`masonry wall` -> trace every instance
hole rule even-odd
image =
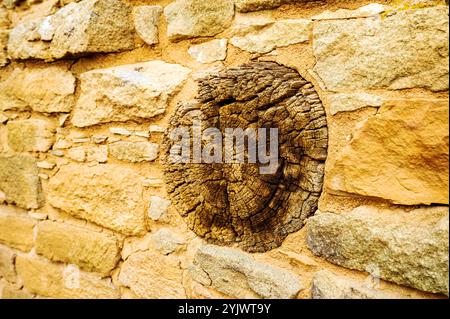
[[[409,0],[377,1],[228,0],[214,1],[186,0],[79,0],[3,0],[0,9],[0,296],[4,298],[442,298],[448,296],[448,186],[448,117],[448,5],[443,1]],[[160,160],[164,132],[178,104],[196,100],[198,79],[226,68],[239,66],[250,61],[273,61],[294,69],[315,88],[326,111],[328,131],[328,149],[323,186],[317,210],[300,230],[289,235],[279,247],[263,253],[247,253],[236,247],[213,246],[191,231],[170,201]]]

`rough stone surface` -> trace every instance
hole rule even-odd
[[[11,284],[5,284],[2,289],[0,286],[0,299],[32,299],[34,296],[24,289],[23,288],[21,289],[17,288],[17,285]]]
[[[34,241],[34,231],[35,221],[31,218],[24,214],[18,214],[16,211],[8,209],[3,206],[0,206],[0,243],[23,251],[29,251],[33,247]]]
[[[230,26],[234,15],[234,0],[226,0],[210,2],[202,0],[176,0],[164,8],[164,13],[168,22],[168,36],[172,41],[176,41],[195,37],[208,36],[213,36],[223,31]]]
[[[8,36],[9,32],[7,29],[9,28],[10,20],[9,22],[8,12],[5,8],[0,6],[0,67],[1,67],[5,66],[8,62],[9,60],[7,54],[7,48]]]
[[[132,135],[132,132],[129,130],[125,128],[117,127],[112,127],[108,130],[112,133],[117,135],[130,136]]]
[[[69,140],[69,139],[58,137],[60,138],[57,138],[55,143],[54,144],[52,148],[54,150],[68,149],[72,147],[72,141]]]
[[[131,7],[118,0],[84,0],[78,3],[71,3],[65,6],[54,14],[48,17],[25,21],[11,30],[8,43],[8,53],[14,59],[27,59],[31,58],[49,60],[59,59],[68,56],[81,55],[100,52],[114,52],[133,49],[134,45],[134,35],[131,21]]]
[[[301,228],[305,219],[316,210],[322,186],[328,136],[324,109],[314,88],[294,70],[272,62],[254,62],[230,69],[199,81],[199,103],[183,104],[179,106],[171,120],[168,133],[177,128],[196,125],[203,136],[207,134],[207,129],[216,128],[221,134],[220,140],[215,147],[222,149],[222,136],[228,133],[223,128],[278,128],[277,158],[268,165],[257,160],[248,162],[248,150],[240,150],[235,145],[228,148],[247,157],[239,163],[237,156],[233,159],[226,158],[226,154],[220,154],[219,161],[202,162],[201,166],[194,162],[190,154],[183,154],[183,146],[177,137],[165,136],[161,152],[168,192],[176,209],[185,219],[189,227],[198,235],[204,237],[211,243],[227,245],[235,243],[247,251],[265,251],[279,246],[288,234]],[[276,138],[268,130],[265,141]],[[203,150],[211,146],[203,141]],[[235,144],[243,145],[240,141]],[[186,161],[183,157],[191,159]]]
[[[1,6],[0,7],[0,28],[8,28],[10,23],[8,15],[8,11],[5,7]]]
[[[180,299],[186,298],[183,288],[181,284],[182,280],[182,270],[176,257],[170,255],[166,256],[150,251],[148,252],[140,252],[130,255],[122,265],[119,276],[119,282],[128,287],[138,296],[142,298],[157,298]]]
[[[89,71],[81,75],[81,95],[73,113],[72,123],[76,126],[83,127],[108,122],[152,118],[165,112],[169,98],[177,92],[189,73],[189,69],[176,64],[171,64],[160,61],[152,61],[142,63]]]
[[[305,19],[296,19],[280,20],[276,21],[264,18],[249,19],[243,21],[233,28],[233,36],[230,40],[231,44],[241,49],[254,53],[267,53],[279,47],[284,47],[289,45],[308,41],[311,29],[312,29],[312,21]]]
[[[37,167],[44,169],[46,169],[50,170],[54,168],[55,166],[55,164],[47,161],[40,161],[42,162],[37,162]]]
[[[117,238],[107,233],[103,233],[76,226],[49,221],[45,221],[38,224],[38,232],[36,242],[36,252],[51,260],[56,261],[69,263],[78,265],[83,270],[97,272],[103,275],[108,275],[115,266],[120,258],[120,244]]]
[[[93,147],[86,147],[85,151],[86,155],[86,160],[89,162],[93,161],[94,162],[103,163],[107,162],[108,156],[108,149],[106,145],[101,145],[103,146]]]
[[[227,47],[228,39],[216,39],[214,40],[197,45],[191,46],[188,51],[188,52],[193,58],[199,62],[204,63],[212,63],[218,61],[225,60],[227,52]]]
[[[262,10],[273,9],[282,5],[283,4],[294,2],[305,2],[308,0],[235,0],[236,8],[237,11],[242,12],[249,12]]]
[[[48,113],[55,112],[70,112],[74,104],[75,78],[70,71],[67,70],[67,65],[55,64],[43,65],[39,64],[25,69],[15,68],[11,73],[4,81],[0,82],[0,110],[6,110],[13,109],[22,110],[31,109],[35,111]]]
[[[341,19],[362,18],[376,16],[385,11],[387,8],[386,6],[376,3],[372,3],[354,10],[343,9],[339,9],[335,11],[329,12],[331,11],[326,11],[312,17],[312,20],[332,20]]]
[[[95,134],[97,135],[93,135],[91,139],[93,140],[91,141],[97,144],[100,144],[106,141],[107,139],[108,141],[108,136],[99,134]]]
[[[165,255],[175,252],[179,248],[184,245],[185,241],[179,236],[174,233],[174,232],[167,228],[163,228],[151,235],[151,240],[153,245],[156,250]]]
[[[134,25],[137,33],[145,43],[152,45],[159,43],[158,26],[159,21],[162,10],[162,6],[138,6],[133,9],[133,13]]]
[[[148,161],[154,161],[157,157],[159,148],[157,144],[150,142],[135,142],[119,141],[114,143],[109,144],[109,151],[110,155],[120,160],[134,163]]]
[[[401,11],[382,19],[379,17],[345,20],[321,21],[315,25],[313,33],[313,47],[317,62],[314,69],[324,83],[327,89],[335,91],[342,90],[366,88],[379,88],[400,89],[420,87],[427,88],[435,91],[448,89],[448,83],[449,63],[448,54],[449,22],[447,5],[427,8]]]
[[[311,297],[314,299],[403,299],[408,297],[401,294],[389,292],[385,292],[374,287],[373,287],[369,277],[365,280],[358,280],[336,275],[328,271],[324,270],[316,273],[313,278],[311,292]]]
[[[66,156],[71,159],[78,162],[83,162],[86,160],[86,156],[85,149],[82,147],[74,147],[76,148],[72,148],[67,151]]]
[[[150,203],[148,211],[148,216],[153,220],[158,220],[164,217],[167,213],[167,212],[169,205],[170,207],[171,201],[161,197],[157,196],[151,196],[150,199]]]
[[[20,207],[27,208],[39,208],[43,203],[43,198],[40,181],[38,175],[39,171],[36,165],[36,159],[29,155],[21,154],[10,156],[0,156],[0,191],[6,194],[6,201],[9,203],[14,203]]]
[[[47,198],[50,204],[67,212],[73,216],[87,220],[107,228],[129,235],[139,235],[145,233],[146,214],[142,198],[142,177],[133,170],[110,164],[104,164],[88,167],[78,164],[70,164],[62,167],[55,176],[50,179]]]
[[[29,151],[40,152],[45,152],[50,149],[54,141],[53,135],[55,128],[51,121],[38,119],[30,119],[26,120],[9,121],[7,124],[8,136],[8,144],[11,149],[17,152],[25,152]]]
[[[366,107],[381,107],[383,103],[383,98],[379,96],[371,94],[365,93],[339,93],[333,94],[327,96],[329,102],[330,108],[330,114],[334,115],[340,112],[352,111]]]
[[[396,283],[412,287],[423,291],[448,294],[449,270],[449,212],[448,207],[434,207],[417,209],[407,212],[401,209],[393,210],[361,206],[350,212],[342,214],[324,213],[317,214],[308,220],[308,226],[307,243],[313,253],[326,259],[331,262],[348,268],[374,272],[381,278]]]
[[[106,145],[96,147],[90,146],[84,146],[76,147],[72,148],[67,151],[67,157],[73,160],[80,162],[92,162],[103,163],[107,162],[108,156],[108,149]]]
[[[80,271],[76,267],[57,265],[35,257],[19,256],[16,259],[16,264],[17,272],[23,281],[24,287],[29,291],[37,294],[41,296],[60,299],[114,299],[119,298],[119,292],[108,279],[102,279],[97,275]]]
[[[1,67],[5,66],[8,62],[7,52],[8,32],[8,31],[0,29],[0,67]]]
[[[258,262],[253,259],[250,254],[244,253],[237,249],[208,245],[203,245],[198,250],[195,256],[194,262],[199,269],[198,271],[208,274],[205,283],[209,283],[210,286],[227,295],[236,298],[254,298],[258,297],[276,299],[295,298],[298,293],[302,289],[302,285],[298,276],[286,270]]]
[[[17,282],[16,281],[16,274],[14,262],[15,262],[16,254],[14,251],[7,247],[2,245],[0,245],[0,277],[1,277],[5,278],[8,282],[13,283]],[[1,218],[0,216],[0,222],[1,220],[2,216]],[[1,229],[3,227],[1,226],[0,226]]]
[[[448,157],[449,149],[449,113],[447,100],[414,100],[398,100],[386,101],[377,114],[360,124],[348,146],[344,148],[338,156],[335,163],[329,172],[330,179],[326,181],[326,187],[332,191],[354,193],[367,196],[380,197],[396,203],[409,205],[438,203],[449,204],[449,195],[448,191],[449,179]]]
[[[0,124],[2,124],[6,123],[9,119],[7,116],[1,113],[0,114]]]
[[[21,2],[23,2],[23,0],[3,0],[2,2],[5,7],[11,9],[13,8]]]

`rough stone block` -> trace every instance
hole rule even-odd
[[[409,205],[438,203],[449,204],[449,168],[448,164],[449,144],[449,117],[448,100],[428,100],[414,99],[412,100],[398,100],[386,101],[375,116],[371,117],[358,125],[351,141],[337,156],[336,161],[326,174],[325,186],[333,193],[352,193],[367,196],[382,198],[396,203]]]
[[[13,250],[5,246],[1,245],[0,246],[0,277],[1,277],[5,278],[8,282],[13,283],[17,282],[16,281],[16,274],[14,262],[15,262],[16,254]]]
[[[25,256],[17,256],[16,263],[17,273],[21,278],[26,289],[31,292],[41,296],[59,299],[115,299],[119,298],[119,292],[109,279],[102,279],[97,275],[83,272],[71,265],[67,266],[54,264],[40,258]]]
[[[30,155],[24,154],[20,154],[12,156],[0,156],[0,189],[6,196],[6,201],[9,203],[14,203],[19,206],[27,209],[32,208],[39,208],[43,203],[43,198],[40,181],[38,175],[39,171],[36,165],[36,159]]]
[[[303,288],[299,277],[289,271],[266,264],[255,261],[250,254],[245,253],[237,249],[221,247],[212,245],[203,245],[198,250],[195,256],[194,262],[198,267],[196,271],[207,275],[204,282],[207,285],[229,296],[237,298],[268,298],[279,299],[294,298]]]
[[[408,212],[401,209],[393,210],[361,206],[350,212],[341,214],[321,213],[314,216],[308,220],[307,229],[307,241],[309,247],[315,255],[320,256],[333,263],[349,268],[373,273],[380,278],[399,284],[409,286],[423,291],[448,294],[449,284],[449,212],[448,207],[437,207],[416,209]]]
[[[75,264],[87,271],[99,272],[102,275],[108,275],[115,266],[120,258],[120,244],[117,238],[107,233],[93,231],[85,228],[49,221],[45,221],[38,224],[38,232],[36,242],[36,252],[51,260]]]
[[[159,43],[158,26],[159,21],[162,10],[162,6],[138,6],[133,9],[133,13],[134,25],[137,33],[146,44],[153,45]]]
[[[142,182],[143,178],[134,171],[130,169],[108,164],[103,164],[90,167],[82,164],[70,164],[62,167],[55,176],[50,179],[48,193],[48,200],[51,205],[61,209],[78,218],[82,218],[112,230],[128,235],[142,235],[146,230],[146,214],[142,197]]]
[[[159,298],[180,299],[185,298],[185,293],[182,284],[182,270],[180,267],[178,258],[170,255],[166,256],[150,251],[145,252],[140,252],[133,254],[127,258],[121,268],[119,276],[119,282],[128,287],[138,296],[142,298]]]
[[[358,19],[320,21],[315,25],[313,33],[313,47],[317,62],[314,69],[322,80],[328,90],[334,91],[367,88],[378,88],[401,89],[421,87],[436,91],[448,89],[449,60],[448,56],[449,50],[448,44],[449,32],[448,6],[436,6],[427,8],[400,11],[395,14],[382,18],[380,16]]]
[[[223,31],[230,26],[234,15],[234,0],[227,0],[208,2],[201,0],[176,0],[164,8],[164,13],[168,22],[168,38],[174,41],[197,37],[209,36],[213,36]]]
[[[149,142],[135,142],[120,141],[113,143],[109,144],[109,151],[110,155],[120,160],[134,163],[148,161],[152,161],[156,159],[158,155],[158,144],[153,143]]]
[[[8,121],[7,125],[8,135],[8,144],[11,149],[17,152],[45,152],[49,150],[54,142],[54,135],[55,129],[54,125],[51,121],[38,119],[28,119],[24,120]]]
[[[57,112],[71,112],[74,102],[74,96],[76,79],[68,69],[68,65],[64,64],[56,63],[54,64],[39,64],[30,66],[25,69],[17,67],[13,70],[3,82],[0,82],[0,110],[8,110],[12,109],[23,110],[31,109],[35,111],[48,113]]]
[[[43,59],[49,61],[71,56],[85,55],[89,53],[112,52],[134,49],[134,37],[133,26],[131,22],[131,7],[119,0],[84,0],[77,3],[73,2],[68,4],[52,15],[34,20],[28,20],[20,24],[11,30],[8,43],[8,53],[14,59]]]
[[[0,243],[26,252],[30,251],[34,244],[34,233],[35,221],[22,211],[4,206],[0,206]]]
[[[90,71],[81,74],[81,94],[73,113],[72,123],[76,126],[81,127],[117,121],[126,121],[136,119],[148,119],[164,113],[171,96],[178,92],[190,71],[179,65],[166,63],[162,61],[151,61],[142,63]]]

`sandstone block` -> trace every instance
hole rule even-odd
[[[8,144],[11,149],[17,152],[45,152],[49,150],[54,142],[54,138],[53,134],[55,130],[54,124],[51,121],[38,119],[29,119],[25,120],[8,121],[7,125],[8,135]]]
[[[274,21],[263,18],[245,20],[233,28],[233,36],[230,40],[231,44],[241,49],[254,53],[267,53],[279,47],[284,47],[289,45],[308,41],[312,26],[311,20],[303,19],[291,19]]]
[[[108,153],[108,149],[106,145],[102,145],[97,147],[88,146],[84,146],[76,147],[72,148],[67,151],[67,157],[78,162],[86,162],[84,161],[92,162],[103,163],[107,162]]]
[[[287,3],[304,1],[306,0],[235,0],[236,8],[237,12],[249,12],[263,10],[273,9]]]
[[[348,268],[371,272],[382,279],[428,292],[448,294],[449,266],[449,234],[448,207],[434,207],[417,209],[407,212],[401,209],[393,210],[361,206],[350,212],[341,214],[321,213],[314,216],[308,220],[307,241],[309,247],[315,255],[320,256],[331,262]]]
[[[164,8],[164,13],[168,22],[168,38],[174,41],[196,37],[209,36],[213,36],[223,31],[230,26],[234,15],[234,0],[227,0],[208,2],[201,0],[176,0]]]
[[[10,23],[8,15],[8,10],[4,7],[0,7],[0,28],[8,28]]]
[[[328,96],[328,100],[330,105],[330,111],[332,115],[342,112],[352,111],[366,107],[381,107],[383,103],[383,99],[382,97],[366,93],[336,93]]]
[[[358,280],[341,276],[335,275],[328,271],[324,270],[316,273],[313,279],[311,291],[311,297],[314,299],[404,299],[409,297],[399,293],[387,292],[380,290],[376,287],[372,287],[372,283],[370,277],[365,280]]]
[[[0,114],[0,124],[2,124],[6,123],[9,119],[7,116],[1,113]]]
[[[401,89],[420,87],[436,91],[448,89],[448,75],[449,71],[448,46],[449,29],[448,6],[436,6],[427,8],[400,11],[385,18],[375,17],[357,19],[321,21],[315,25],[313,33],[313,47],[317,62],[314,69],[322,80],[328,90],[334,91],[367,88],[378,88]]]
[[[133,9],[133,13],[134,25],[137,33],[145,43],[152,45],[159,43],[158,26],[159,21],[162,10],[162,6],[138,6]]]
[[[147,252],[140,252],[133,254],[126,259],[121,268],[119,276],[119,282],[128,287],[138,296],[142,298],[156,298],[179,299],[185,298],[184,289],[182,285],[182,269],[180,268],[179,261],[175,256],[164,256],[158,253],[149,251]]]
[[[153,247],[161,253],[165,255],[171,254],[181,247],[181,246],[185,244],[185,240],[174,232],[167,228],[162,228],[150,236]]]
[[[25,289],[24,288],[20,289],[15,285],[6,283],[1,290],[0,299],[31,299],[35,297],[31,294]]]
[[[107,233],[101,233],[84,228],[67,224],[48,221],[45,221],[38,224],[38,232],[36,242],[36,252],[51,260],[75,264],[87,271],[97,272],[103,275],[107,276],[115,266],[120,258],[120,244],[117,238]]]
[[[34,20],[28,20],[20,24],[11,30],[8,43],[8,53],[14,59],[43,59],[49,61],[69,56],[75,56],[101,52],[114,52],[133,49],[134,45],[134,35],[131,20],[131,7],[118,0],[84,0],[77,3],[73,2],[65,6],[52,15]]]
[[[1,277],[5,278],[8,282],[13,283],[17,282],[16,281],[16,274],[14,262],[15,262],[16,254],[14,251],[7,247],[2,245],[0,245],[0,277]],[[1,221],[1,216],[0,219]]]
[[[80,162],[84,162],[86,159],[86,152],[84,147],[75,147],[68,150],[66,156],[67,154],[67,157],[75,161]]]
[[[203,43],[204,44],[195,45],[189,48],[188,53],[195,59],[199,62],[204,63],[212,63],[218,61],[225,60],[227,52],[227,45],[228,41],[225,39],[216,39],[211,41]]]
[[[42,65],[38,65],[30,66],[25,69],[15,68],[7,78],[2,82],[0,82],[0,110],[16,109],[21,110],[31,109],[35,111],[48,113],[57,112],[70,112],[74,104],[75,78],[69,70],[67,65],[59,64]]]
[[[162,198],[158,196],[151,196],[150,201],[150,203],[148,211],[148,216],[153,220],[158,220],[164,217],[167,213],[168,207],[170,206],[171,202],[171,201],[164,198]]]
[[[8,31],[0,29],[0,67],[1,67],[5,66],[8,62],[7,49],[8,35]]]
[[[229,296],[237,298],[271,298],[278,299],[295,298],[299,291],[302,290],[302,285],[298,276],[286,270],[255,261],[250,254],[241,251],[237,249],[222,247],[211,245],[203,245],[198,250],[195,256],[194,262],[198,268],[197,271],[206,273],[208,279],[204,283],[210,282],[211,287]]]
[[[331,11],[326,11],[312,17],[313,20],[330,20],[343,19],[362,18],[376,16],[385,11],[387,8],[386,6],[376,3],[373,3],[366,5],[355,10],[341,9],[335,11],[329,12]]]
[[[86,153],[86,160],[89,162],[94,162],[103,163],[107,162],[108,156],[108,150],[107,146],[103,145],[96,147],[87,147],[85,151]]]
[[[72,123],[76,126],[81,127],[116,121],[126,121],[136,119],[148,119],[164,113],[168,104],[170,97],[177,93],[190,71],[179,65],[166,63],[162,61],[152,61],[147,62],[91,71],[81,74],[81,95],[73,113]]]
[[[150,142],[135,142],[119,141],[114,143],[109,144],[109,153],[114,157],[120,160],[136,163],[136,162],[153,161],[157,158],[158,154],[158,144]]]
[[[146,216],[142,196],[142,177],[133,170],[109,164],[102,164],[90,167],[80,164],[70,164],[61,167],[57,174],[50,179],[48,190],[48,200],[51,205],[67,212],[75,217],[85,219],[109,229],[128,235],[142,235],[146,230]]]
[[[2,2],[5,7],[11,9],[13,8],[21,2],[24,0],[3,0]]]
[[[34,244],[34,231],[35,221],[21,211],[3,206],[0,206],[0,243],[23,251],[30,251]]]
[[[24,154],[19,154],[12,156],[0,156],[0,189],[6,196],[6,201],[9,203],[14,203],[19,206],[25,208],[39,208],[43,203],[43,198],[40,181],[38,175],[39,171],[36,165],[36,159],[30,155]]]
[[[119,298],[119,292],[108,279],[102,279],[97,275],[80,271],[76,267],[57,265],[36,257],[18,256],[16,262],[17,273],[21,278],[26,289],[31,292],[41,296],[60,299],[115,299]]]
[[[448,157],[449,149],[449,113],[447,100],[415,100],[398,100],[386,101],[375,116],[371,117],[359,125],[350,142],[338,155],[336,161],[327,174],[328,178],[325,182],[326,187],[332,192],[338,193],[343,192],[383,198],[395,203],[409,205],[438,203],[449,204],[449,195],[448,191],[449,177]]]

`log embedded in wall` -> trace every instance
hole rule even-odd
[[[448,296],[449,173],[448,100],[448,7],[445,0],[332,0],[0,0],[0,298],[440,298]]]
[[[253,62],[237,68],[232,68],[199,81],[198,103],[181,104],[172,118],[166,139],[165,152],[165,174],[169,192],[176,206],[193,231],[213,243],[224,244],[236,243],[246,251],[265,251],[279,246],[287,235],[301,228],[306,220],[316,209],[322,186],[327,147],[327,130],[325,112],[318,95],[311,84],[305,80],[294,70],[273,62]],[[192,145],[179,145],[175,131],[192,126],[192,136],[186,141]],[[203,146],[202,160],[196,159],[195,149]],[[196,130],[202,135],[201,140],[195,140]],[[227,146],[227,137],[236,145]],[[228,149],[232,153],[229,161],[227,157]],[[184,146],[188,147],[189,154],[185,154]]]

